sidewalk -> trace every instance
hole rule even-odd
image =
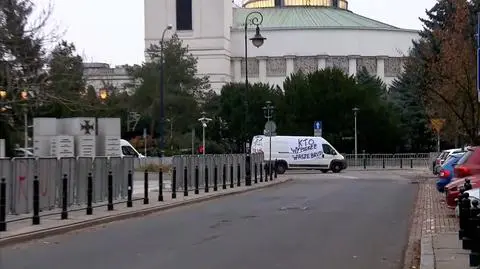
[[[280,176],[272,181],[255,184],[252,181],[252,186],[245,186],[230,188],[228,185],[225,191],[220,184],[218,191],[214,192],[211,186],[209,193],[205,193],[203,187],[196,196],[191,189],[188,196],[184,197],[183,191],[176,193],[177,198],[173,200],[171,192],[164,192],[163,197],[164,201],[158,202],[158,191],[154,192],[149,192],[149,204],[143,204],[143,193],[134,195],[133,207],[127,209],[126,201],[117,201],[113,211],[108,211],[105,203],[96,206],[99,207],[93,209],[93,215],[86,215],[86,211],[85,207],[74,209],[69,214],[67,220],[60,220],[60,210],[50,211],[44,213],[40,213],[40,225],[32,225],[31,214],[27,215],[28,219],[7,223],[7,232],[0,232],[0,246],[10,244],[26,241],[68,232],[110,222],[142,216],[180,206],[206,201],[225,196],[237,194],[255,190],[280,184],[291,180],[288,176]],[[15,220],[19,217],[15,215]]]
[[[448,209],[445,204],[445,198],[444,194],[438,192],[435,187],[436,178],[429,176],[428,179],[421,180],[412,228],[411,234],[411,238],[418,242],[417,250],[421,253],[419,259],[420,269],[460,269],[469,268],[468,251],[461,249],[461,242],[458,238],[458,229],[459,231],[458,220],[454,214],[454,210]]]

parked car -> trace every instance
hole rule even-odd
[[[475,200],[479,202],[480,202],[480,188],[475,188],[477,189],[472,189],[465,192],[469,194],[469,199],[473,202]],[[455,214],[458,218],[459,214],[459,207],[457,203],[457,206],[455,208]]]
[[[465,153],[456,153],[458,154],[453,154],[449,156],[442,166],[440,172],[438,176],[439,178],[436,183],[437,189],[438,191],[443,193],[445,190],[445,186],[450,183],[453,177],[454,173],[454,168],[455,166],[464,154]]]
[[[480,188],[480,147],[474,148],[469,148],[465,154],[458,160],[457,164],[454,169],[454,177],[450,183],[445,186],[446,198],[447,206],[452,209],[456,207],[456,203],[455,199],[459,196],[460,192],[459,189],[465,182],[465,178],[467,177],[471,180],[472,188]]]
[[[453,154],[464,153],[466,150],[463,148],[457,148],[455,149],[450,149],[442,151],[442,152],[436,159],[434,165],[433,173],[436,175],[437,175],[440,173],[441,167],[445,161],[449,156]]]

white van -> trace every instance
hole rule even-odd
[[[295,136],[271,136],[271,161],[277,160],[277,172],[282,175],[288,169],[318,169],[325,173],[330,170],[336,173],[347,168],[346,159],[327,141],[321,137]],[[251,153],[264,152],[264,160],[269,161],[269,136],[258,135],[253,138],[251,146]]]
[[[145,158],[145,156],[140,153],[127,141],[123,139],[120,139],[121,155],[121,157],[125,157],[126,156],[140,158]]]

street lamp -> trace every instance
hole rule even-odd
[[[256,26],[256,34],[250,39],[253,45],[258,48],[263,45],[266,38],[260,34],[260,26],[263,21],[263,15],[257,11],[253,11],[248,14],[245,19],[244,26],[244,47],[245,53],[244,57],[245,67],[245,120],[244,125],[245,137],[246,141],[244,146],[245,146],[244,150],[247,155],[247,164],[249,160],[247,149],[247,145],[248,137],[246,137],[247,132],[248,118],[248,89],[249,85],[248,76],[248,38],[247,34],[249,25],[253,25]]]
[[[247,143],[248,139],[247,135],[248,117],[248,90],[249,86],[248,75],[248,38],[247,33],[249,24],[256,26],[256,31],[254,36],[250,39],[253,45],[258,48],[263,45],[266,38],[260,34],[260,26],[263,22],[263,16],[259,11],[255,11],[248,13],[245,19],[244,26],[244,45],[245,53],[244,57],[245,65],[245,112],[244,133],[245,137],[244,146],[246,171],[245,172],[245,180],[247,186],[251,185],[251,168],[250,155],[248,151]]]
[[[102,101],[103,102],[108,98],[108,94],[107,89],[103,88],[99,90],[99,97]]]
[[[211,121],[212,119],[204,117],[206,116],[206,113],[204,112],[202,112],[202,117],[197,120],[202,123],[203,136],[202,140],[203,150],[203,154],[204,156],[206,151],[205,144],[205,128],[207,127],[207,123]]]
[[[355,132],[354,136],[355,144],[354,149],[355,163],[357,163],[357,149],[358,151],[357,144],[357,114],[360,109],[356,107],[355,106],[352,110],[354,113],[354,132]]]
[[[264,111],[264,116],[267,120],[269,123],[273,116],[273,111],[275,107],[273,106],[271,101],[266,101],[266,105],[262,108]],[[272,164],[272,160],[271,151],[272,153],[271,144],[271,140],[273,129],[271,126],[266,126],[268,127],[267,130],[269,138],[269,154],[268,171],[270,174],[271,175]]]
[[[2,88],[0,88],[0,102],[1,100],[0,107],[1,105],[0,110],[2,112],[6,111],[7,108],[4,105],[4,100],[6,99],[7,95],[7,91]]]
[[[25,103],[24,110],[24,149],[27,150],[28,146],[28,113],[27,115],[28,110],[27,106]],[[23,101],[27,102],[29,97],[28,91],[24,90],[22,92],[21,90],[20,96]]]
[[[173,150],[173,120],[174,122],[173,118],[166,118],[165,121],[170,123],[170,138],[171,150]]]
[[[160,157],[163,157],[164,141],[164,129],[163,131],[164,117],[165,112],[164,105],[164,59],[163,55],[164,45],[164,41],[166,32],[172,29],[173,25],[172,24],[168,24],[166,28],[163,31],[160,44],[161,48],[160,49],[160,85],[159,89],[160,93],[160,112],[159,131],[160,141],[159,145],[159,149]]]

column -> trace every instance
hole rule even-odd
[[[320,55],[316,56],[318,57],[318,70],[322,70],[326,68],[326,61],[328,57],[328,55]]]
[[[285,55],[286,63],[286,77],[289,77],[293,72],[294,74],[294,60],[296,56],[294,55]]]
[[[350,55],[348,56],[349,68],[349,76],[355,76],[357,72],[357,59],[360,58],[360,55]]]
[[[259,63],[259,82],[266,83],[267,81],[267,70],[266,66],[267,62],[267,57],[256,57]]]
[[[377,56],[377,76],[384,81],[385,81],[385,59],[389,56]]]
[[[237,57],[233,57],[231,58],[234,63],[233,77],[232,82],[241,82],[242,78],[241,69],[242,59],[244,58]]]

